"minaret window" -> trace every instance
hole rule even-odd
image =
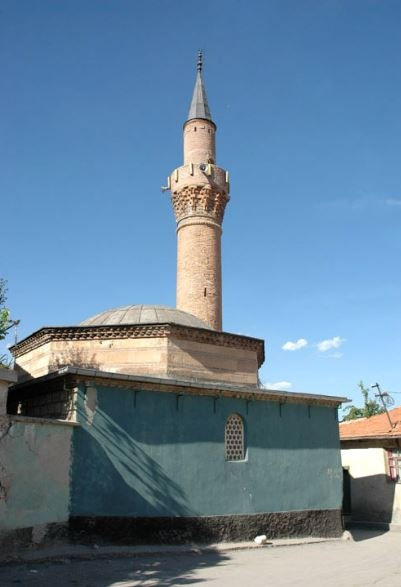
[[[232,414],[226,419],[225,430],[225,459],[228,461],[235,461],[244,460],[245,456],[244,435],[244,426],[242,418],[237,414]]]

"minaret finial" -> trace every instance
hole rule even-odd
[[[200,48],[198,51],[198,55],[197,70],[200,74],[202,70],[203,61],[202,58],[202,51]]]

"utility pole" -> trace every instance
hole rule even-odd
[[[382,392],[378,383],[376,382],[376,383],[371,385],[371,388],[376,388],[378,392],[375,396],[380,398],[382,404],[385,411],[391,428],[394,428],[394,424],[392,422],[389,414],[387,408],[387,404],[385,402],[390,403],[391,399],[392,399],[388,392]]]

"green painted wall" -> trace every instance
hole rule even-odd
[[[199,396],[180,396],[173,394],[98,387],[88,393],[86,401],[84,388],[80,389],[78,414],[83,426],[74,430],[71,515],[132,516],[180,516],[254,513],[312,509],[337,509],[341,508],[342,482],[337,420],[334,408],[289,404],[280,407],[278,403],[263,401],[246,401],[227,398],[217,399]],[[245,462],[227,462],[224,458],[224,429],[226,418],[231,413],[241,414],[245,424],[247,453]]]
[[[22,417],[9,417],[5,416],[0,419],[0,531],[30,527],[55,522],[68,521],[70,493],[70,478],[72,426],[67,424],[63,425],[48,422],[34,423]]]

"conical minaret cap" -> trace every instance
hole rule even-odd
[[[205,119],[213,122],[212,119],[209,107],[206,93],[202,77],[202,52],[199,50],[198,56],[197,71],[197,75],[192,99],[188,115],[187,121],[194,119]]]

